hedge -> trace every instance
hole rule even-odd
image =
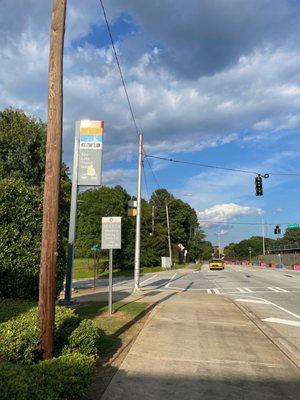
[[[95,364],[95,358],[77,353],[68,354],[50,360],[42,361],[37,364],[29,366],[22,366],[17,364],[7,363],[0,363],[0,400],[7,400],[77,400],[82,398],[88,390],[94,372]]]
[[[75,310],[64,307],[56,307],[55,320],[55,353],[56,357],[50,360],[42,361],[38,346],[39,342],[38,311],[36,307],[18,316],[0,324],[0,400],[7,400],[64,400],[73,400],[82,398],[89,387],[93,374],[103,335],[102,331],[98,328],[92,320],[86,320],[76,315]]]
[[[32,186],[20,179],[1,179],[0,184],[0,293],[0,297],[5,298],[38,299],[39,285],[40,252],[42,225],[42,215],[43,191],[41,187],[37,186]],[[64,239],[65,233],[65,223],[60,223],[59,227],[60,235],[58,250],[57,275],[57,294],[61,291],[66,267],[65,243]]]
[[[7,361],[25,364],[34,364],[42,358],[38,348],[39,338],[37,311],[36,307],[17,317],[0,324],[0,358]],[[99,353],[102,331],[90,320],[83,320],[75,314],[73,309],[62,307],[57,307],[55,317],[55,355],[59,357],[62,353],[67,354],[74,352],[81,353],[85,355],[96,357]]]

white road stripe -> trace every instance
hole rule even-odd
[[[295,321],[283,319],[270,317],[270,318],[263,319],[263,321],[277,323],[293,326],[300,327],[300,321]]]
[[[279,287],[275,287],[275,289],[277,289],[282,292],[288,292],[288,291],[284,289]]]
[[[235,299],[235,301],[242,302],[256,303],[259,304],[267,304],[269,303],[263,300],[256,300],[245,298],[241,298],[239,299]]]
[[[249,293],[253,293],[253,290],[252,290],[248,288],[242,288]]]
[[[273,287],[266,287],[270,290],[278,293],[279,292],[281,291]]]
[[[256,301],[254,302],[260,301],[265,304],[267,305],[271,305],[293,316],[298,319],[300,319],[300,316],[286,309],[285,308],[278,305],[268,300],[262,298],[256,297],[252,297],[252,299],[246,298],[248,299],[234,299],[237,301],[243,301],[247,302],[247,301],[251,302]]]
[[[147,282],[152,279],[156,277],[157,275],[156,273],[155,275],[150,277],[146,279],[141,282],[140,286],[143,286],[145,282]]]
[[[210,294],[212,294],[212,290],[211,289],[207,289],[207,293]]]
[[[220,294],[220,290],[219,292],[218,288],[214,288],[213,291],[214,289],[215,294]]]
[[[132,283],[132,282],[131,278],[130,280],[126,280],[119,282],[114,283],[113,286],[119,286],[126,283],[130,283],[128,282]]]
[[[243,293],[247,293],[246,292],[244,289],[240,288],[236,288],[239,292]]]
[[[174,273],[172,277],[170,279],[168,283],[163,287],[168,288],[169,288],[169,286],[174,278],[176,277],[177,273]]]

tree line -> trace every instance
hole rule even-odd
[[[251,238],[241,241],[237,243],[231,243],[224,248],[224,252],[225,258],[230,259],[249,259],[250,255],[250,248],[251,250],[251,256],[255,258],[263,253],[262,245],[263,241],[262,236],[252,236]],[[282,237],[277,239],[265,238],[265,245],[266,251],[273,246],[277,246],[297,243],[300,244],[300,229],[286,229]]]
[[[176,198],[165,189],[157,189],[148,201],[142,199],[141,228],[141,266],[146,267],[160,265],[162,256],[169,256],[166,217],[166,202],[169,210],[172,251],[179,262],[181,258],[179,244],[183,245],[187,252],[189,262],[199,259],[210,259],[213,249],[211,243],[205,240],[205,235],[199,225],[196,211],[188,204]],[[93,252],[92,248],[96,245],[101,246],[101,216],[122,216],[122,249],[116,250],[114,259],[116,264],[119,268],[128,268],[133,267],[135,239],[135,218],[128,215],[128,202],[133,199],[120,185],[112,188],[108,187],[87,190],[79,194],[78,201],[77,236],[75,255],[79,257],[91,257]],[[103,251],[103,258],[107,253]]]
[[[42,220],[44,171],[45,165],[46,123],[27,115],[21,110],[9,108],[0,112],[0,297],[38,298],[40,252]],[[205,240],[204,232],[199,226],[196,211],[186,203],[176,198],[165,189],[157,189],[148,201],[142,200],[141,259],[141,266],[160,265],[160,257],[168,255],[167,233],[165,203],[168,202],[171,225],[171,237],[174,253],[178,252],[178,243],[182,244],[188,252],[189,261],[210,258],[213,250],[211,243]],[[115,252],[115,262],[119,268],[133,268],[134,260],[135,217],[129,217],[127,212],[128,202],[132,198],[122,186],[92,189],[79,193],[77,226],[76,257],[90,257],[92,253],[91,248],[96,244],[100,245],[102,216],[122,216],[122,249]],[[63,162],[61,172],[59,232],[57,274],[57,294],[61,290],[66,270],[66,252],[70,206],[71,182],[67,166]],[[154,206],[154,222],[152,215]]]

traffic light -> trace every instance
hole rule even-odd
[[[276,235],[277,234],[281,234],[281,230],[280,225],[276,225],[275,229],[274,230],[274,234]]]
[[[262,176],[259,174],[255,179],[255,186],[256,192],[256,196],[262,196],[263,194],[262,180]]]

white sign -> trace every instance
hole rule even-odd
[[[101,246],[102,250],[107,249],[121,249],[121,217],[102,217],[102,233]]]

